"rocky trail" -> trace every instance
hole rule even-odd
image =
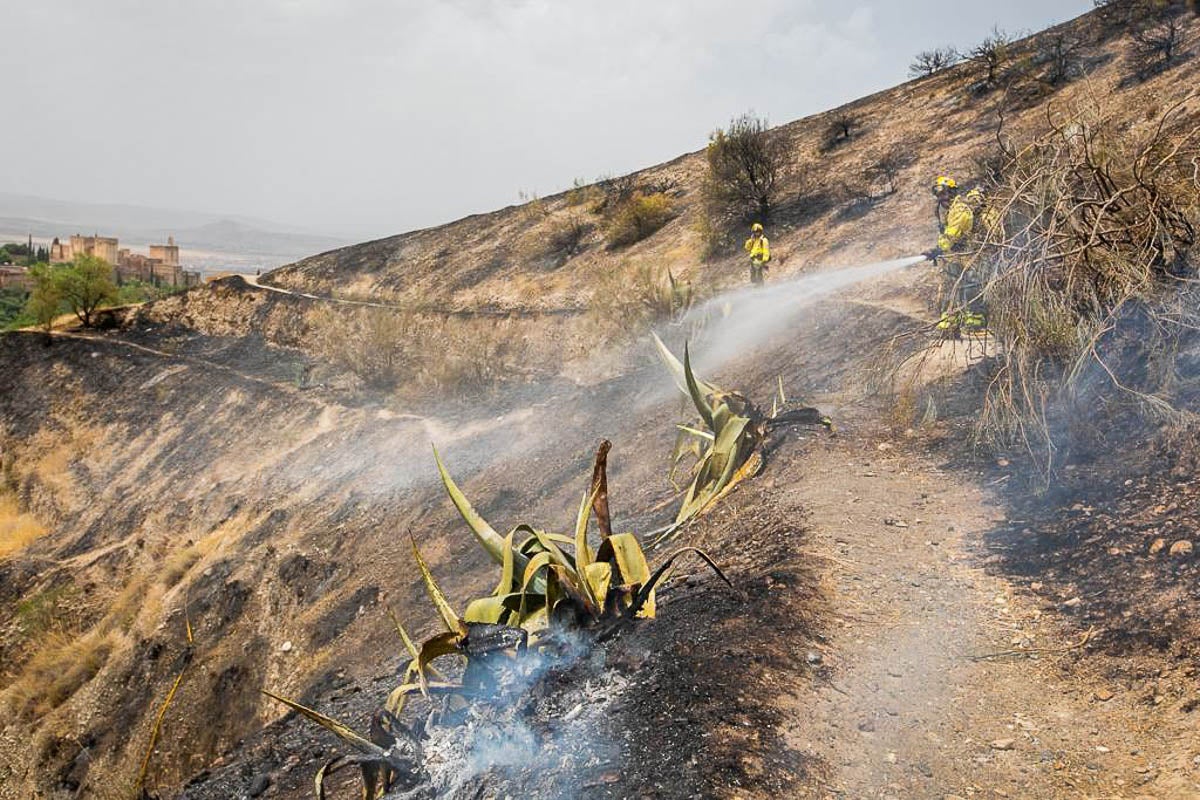
[[[822,440],[805,455],[805,467],[793,488],[795,502],[809,510],[810,548],[825,565],[824,588],[833,612],[822,657],[830,680],[813,696],[798,696],[788,736],[793,747],[819,758],[828,766],[817,796],[832,798],[1200,798],[1200,738],[1186,709],[1145,701],[1139,686],[1114,677],[1119,671],[1097,647],[1104,630],[1066,625],[1037,582],[1016,586],[986,568],[996,557],[984,544],[984,534],[1005,521],[1005,510],[981,474],[940,464],[913,441],[892,442],[882,430]],[[1167,671],[1148,667],[1152,682]]]

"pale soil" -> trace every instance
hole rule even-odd
[[[1200,798],[1200,743],[1193,714],[1176,702],[1145,703],[1142,687],[1103,679],[1110,666],[1094,646],[1103,631],[1084,639],[1032,591],[987,573],[983,534],[1004,519],[1004,512],[976,476],[940,466],[915,443],[864,434],[819,440],[805,457],[805,467],[794,488],[794,501],[808,509],[812,553],[825,565],[824,584],[834,614],[822,660],[831,668],[831,680],[797,696],[788,738],[793,747],[824,760],[829,770],[817,796],[832,798]],[[978,658],[1017,649],[1027,653]],[[1154,679],[1169,680],[1169,666]]]

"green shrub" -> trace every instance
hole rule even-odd
[[[607,238],[610,247],[620,247],[630,245],[647,237],[667,224],[674,216],[673,204],[670,198],[661,192],[645,195],[636,192],[630,199],[615,210],[608,222],[607,229]]]
[[[762,220],[768,219],[784,169],[786,154],[786,141],[769,129],[767,120],[748,113],[731,121],[728,129],[715,131],[711,136],[706,152],[709,170],[705,187],[705,193],[711,207],[725,222],[730,218],[756,215]]]

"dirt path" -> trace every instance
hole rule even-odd
[[[1158,725],[1154,710],[1139,702],[1136,693],[1065,668],[1084,652],[1077,629],[1066,628],[1035,594],[985,572],[981,534],[1003,519],[1003,511],[972,476],[943,471],[930,458],[901,451],[901,446],[867,435],[824,439],[806,458],[806,470],[794,490],[809,513],[816,553],[830,561],[825,588],[837,612],[824,656],[833,680],[815,696],[800,693],[789,737],[792,747],[820,757],[830,769],[820,796],[831,798],[1200,798],[1200,746],[1195,737]],[[981,658],[977,656],[1041,648],[1044,652]]]
[[[505,319],[513,317],[528,318],[567,316],[574,316],[586,313],[588,309],[580,306],[539,308],[521,307],[487,308],[452,308],[424,305],[417,307],[401,304],[343,298],[296,291],[260,282],[263,276],[241,273],[237,275],[253,288],[301,298],[322,303],[410,312],[415,311],[421,313],[463,318],[474,317],[490,317]]]

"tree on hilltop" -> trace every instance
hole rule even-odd
[[[85,327],[91,327],[94,321],[94,314],[101,306],[113,302],[117,296],[112,267],[107,261],[94,255],[80,254],[68,265],[39,269],[35,276],[35,288],[30,300],[30,310],[47,331],[60,305],[64,302]]]

